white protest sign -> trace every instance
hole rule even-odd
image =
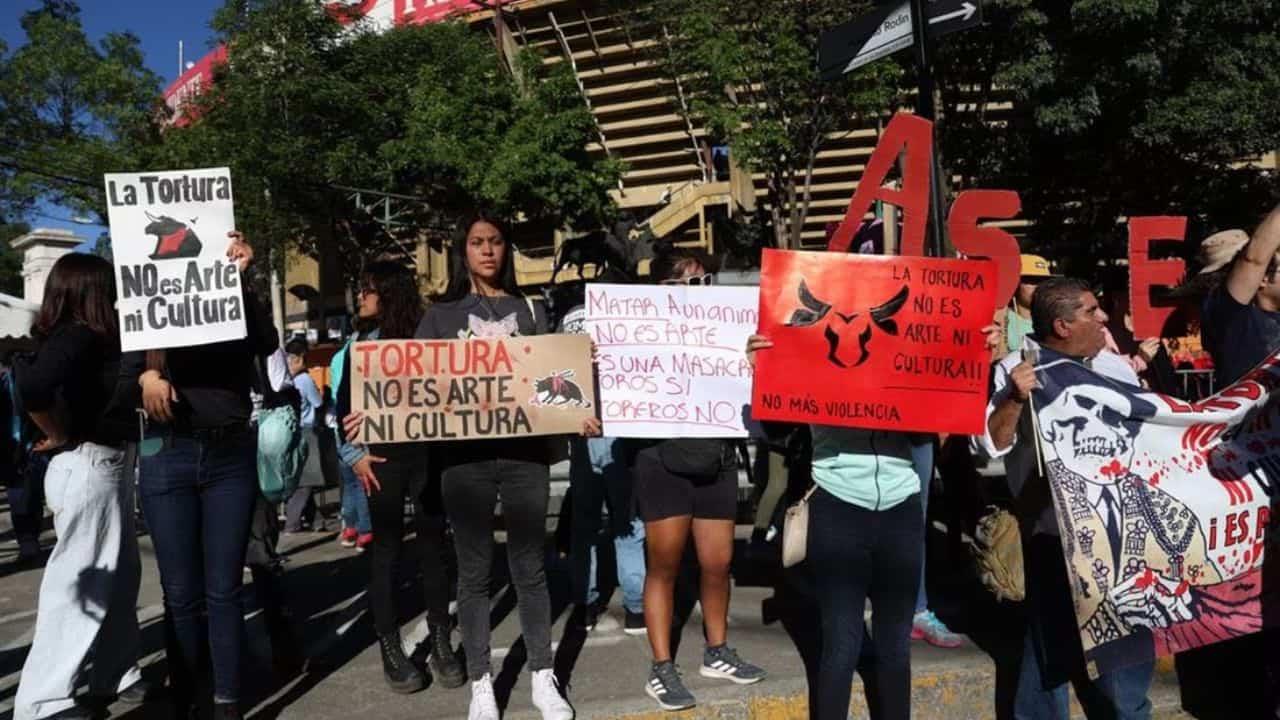
[[[246,331],[240,273],[227,258],[228,232],[235,228],[230,173],[228,167],[178,171],[105,174],[113,257],[115,262],[122,350],[127,351],[201,345],[244,338]]]
[[[701,437],[720,438],[747,438],[753,373],[745,355],[746,341],[757,328],[759,290],[754,287],[698,287],[682,285],[647,286],[588,284],[586,291],[586,329],[598,348],[599,397],[605,436],[643,438]]]

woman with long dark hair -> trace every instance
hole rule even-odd
[[[494,541],[494,512],[500,497],[507,534],[507,556],[517,596],[522,630],[532,672],[532,700],[545,720],[571,720],[574,711],[561,694],[554,676],[551,642],[551,613],[544,566],[545,521],[549,496],[549,444],[543,437],[438,442],[435,457],[441,468],[444,505],[453,530],[458,566],[458,613],[471,688],[470,720],[499,720],[492,680],[490,656],[490,589]],[[461,235],[450,246],[450,275],[447,290],[428,308],[417,328],[417,339],[469,339],[536,335],[548,332],[548,321],[544,308],[518,291],[514,266],[514,252],[501,221],[480,214],[461,225]],[[349,437],[358,429],[362,416],[354,413],[343,420]],[[583,434],[599,434],[599,424],[593,420],[585,424]]]
[[[387,683],[394,692],[413,693],[426,686],[426,678],[404,654],[395,600],[397,563],[402,553],[405,497],[411,497],[415,505],[415,538],[422,577],[431,644],[430,667],[444,687],[457,688],[467,680],[451,645],[450,590],[444,556],[446,523],[437,473],[429,473],[428,446],[421,443],[361,446],[343,442],[339,450],[344,462],[352,469],[366,492],[373,533],[369,595]],[[389,262],[373,262],[366,267],[360,279],[358,322],[362,329],[355,340],[402,339],[413,338],[424,311],[415,276],[408,268]],[[350,344],[342,349],[341,375],[333,380],[338,389],[340,415],[349,412],[350,384]]]
[[[139,490],[142,508],[154,545],[164,599],[170,690],[176,717],[186,719],[197,700],[195,694],[206,649],[212,667],[214,716],[217,720],[239,718],[243,640],[242,577],[254,507],[258,494],[256,435],[250,425],[252,407],[250,392],[262,374],[261,363],[278,348],[279,340],[268,311],[258,299],[246,274],[254,253],[241,234],[233,231],[227,254],[241,272],[247,337],[200,346],[126,353],[124,373],[139,384],[149,424],[140,447]]]
[[[41,343],[33,363],[17,368],[18,389],[23,406],[44,436],[34,450],[52,455],[46,475],[46,491],[58,540],[46,566],[40,589],[35,633],[15,698],[14,719],[90,718],[90,710],[76,706],[75,692],[87,659],[93,655],[88,675],[91,695],[111,699],[118,689],[137,702],[142,699],[137,660],[139,632],[135,610],[140,580],[140,566],[133,512],[132,484],[127,475],[126,444],[137,438],[130,385],[119,383],[120,353],[114,272],[110,262],[93,255],[75,253],[62,256],[52,267],[32,333]]]
[[[507,533],[507,554],[513,583],[516,588],[521,626],[532,672],[532,700],[545,720],[570,720],[575,713],[559,691],[553,668],[550,603],[545,574],[545,521],[549,497],[549,445],[544,437],[491,441],[481,440],[448,442],[439,449],[445,505],[454,532],[459,571],[458,609],[472,690],[471,720],[498,720],[490,667],[490,591],[494,538],[494,511],[500,496]],[[522,295],[516,281],[514,251],[502,222],[479,214],[463,225],[463,236],[450,247],[450,282],[444,294],[429,308],[418,328],[417,337],[436,339],[525,336],[550,332],[545,308]]]

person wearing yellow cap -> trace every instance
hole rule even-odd
[[[1032,333],[1031,304],[1036,287],[1044,280],[1055,276],[1047,259],[1037,255],[1021,254],[1021,265],[1020,282],[1006,311],[1003,348],[1000,354],[1002,355],[1021,350],[1023,338]]]

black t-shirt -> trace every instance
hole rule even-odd
[[[252,411],[250,389],[257,386],[258,372],[254,366],[275,351],[280,343],[269,312],[247,285],[244,292],[247,335],[243,339],[199,346],[167,349],[165,375],[180,399],[173,407],[176,429],[207,429],[247,425]],[[146,352],[133,352],[125,355],[126,373],[136,386],[137,379],[146,368]]]
[[[507,296],[492,298],[471,294],[457,301],[437,302],[428,307],[414,336],[421,339],[465,339],[540,335],[548,332],[548,319],[541,303],[523,297]],[[549,441],[543,437],[487,440],[449,441],[437,456],[444,467],[485,460],[500,459],[546,463],[551,455]]]
[[[33,361],[18,365],[15,374],[24,410],[31,412],[56,412],[72,445],[87,441],[102,444],[119,444],[137,437],[137,424],[134,412],[137,397],[136,383],[121,379],[120,366],[121,356],[117,340],[99,335],[81,323],[64,323],[55,328],[41,345]]]
[[[1280,313],[1264,311],[1253,304],[1240,304],[1228,291],[1225,284],[1212,291],[1205,301],[1202,316],[1202,341],[1215,363],[1215,387],[1220,390],[1235,382],[1280,348]]]

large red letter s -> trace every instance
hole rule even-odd
[[[1020,273],[1020,248],[1016,237],[1000,228],[978,226],[978,219],[1013,219],[1021,210],[1019,195],[1013,191],[989,190],[968,190],[960,193],[953,203],[948,219],[948,229],[952,243],[958,252],[971,256],[990,258],[996,262],[998,271],[996,298],[998,308],[1008,303],[1018,285]]]

